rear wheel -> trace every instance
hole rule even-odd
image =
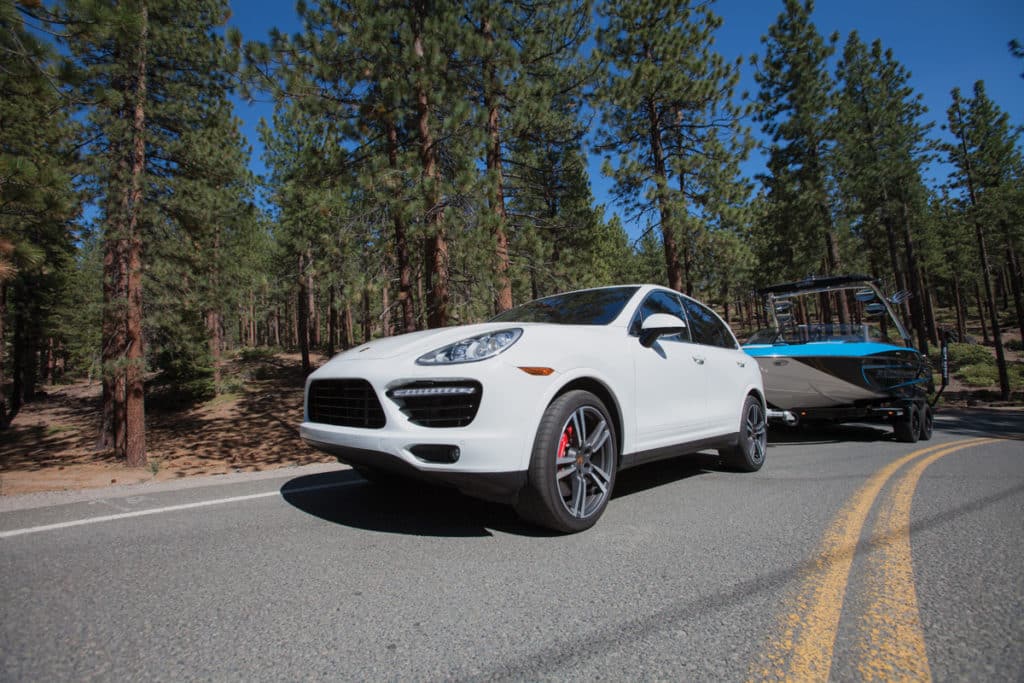
[[[909,443],[913,443],[917,442],[921,432],[921,426],[922,414],[918,407],[914,404],[907,404],[904,415],[894,423],[894,433],[897,440],[901,442]]]
[[[729,448],[719,449],[719,455],[725,460],[729,467],[738,471],[751,472],[759,470],[765,461],[767,442],[767,427],[766,414],[760,400],[752,395],[748,395],[742,408],[740,429],[736,445]]]
[[[602,401],[588,391],[575,390],[558,397],[546,410],[538,428],[531,457],[527,484],[515,508],[523,518],[542,526],[566,533],[578,532],[593,526],[606,508],[614,487],[618,458],[615,426]]]

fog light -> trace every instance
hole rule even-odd
[[[417,458],[428,462],[449,464],[457,462],[461,454],[458,446],[438,444],[423,444],[412,446],[409,450]]]

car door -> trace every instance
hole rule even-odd
[[[644,348],[638,340],[630,345],[636,380],[635,415],[637,428],[636,451],[645,451],[694,440],[702,437],[707,429],[705,414],[707,388],[704,369],[695,358],[688,330],[678,335],[660,338],[649,348]],[[629,333],[638,338],[642,321],[651,314],[666,313],[687,321],[680,296],[666,290],[656,290],[648,295],[635,314],[630,324]]]
[[[745,397],[748,373],[746,368],[749,363],[756,362],[742,351],[728,327],[713,311],[698,302],[683,296],[683,304],[687,314],[695,354],[702,359],[707,381],[706,410],[709,428],[716,434],[734,432],[738,427],[740,414]]]

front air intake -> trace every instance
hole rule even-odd
[[[422,427],[441,428],[461,427],[471,424],[477,412],[482,395],[482,387],[478,381],[465,381],[443,382],[420,381],[394,387],[386,395],[395,402],[412,423]]]
[[[372,387],[367,381],[360,379],[326,379],[311,381],[308,397],[308,414],[310,422],[342,426],[375,429],[384,428],[386,420],[382,407]]]

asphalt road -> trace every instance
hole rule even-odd
[[[614,499],[594,530],[571,536],[553,536],[520,523],[511,510],[435,489],[384,489],[365,483],[347,468],[281,471],[268,475],[67,495],[0,499],[0,681],[103,680],[641,680],[734,681],[779,678],[857,680],[897,678],[987,681],[1024,681],[1024,412],[940,414],[932,442],[896,444],[888,430],[856,424],[824,431],[772,431],[766,466],[757,474],[726,473],[709,454],[658,463],[621,474]]]

